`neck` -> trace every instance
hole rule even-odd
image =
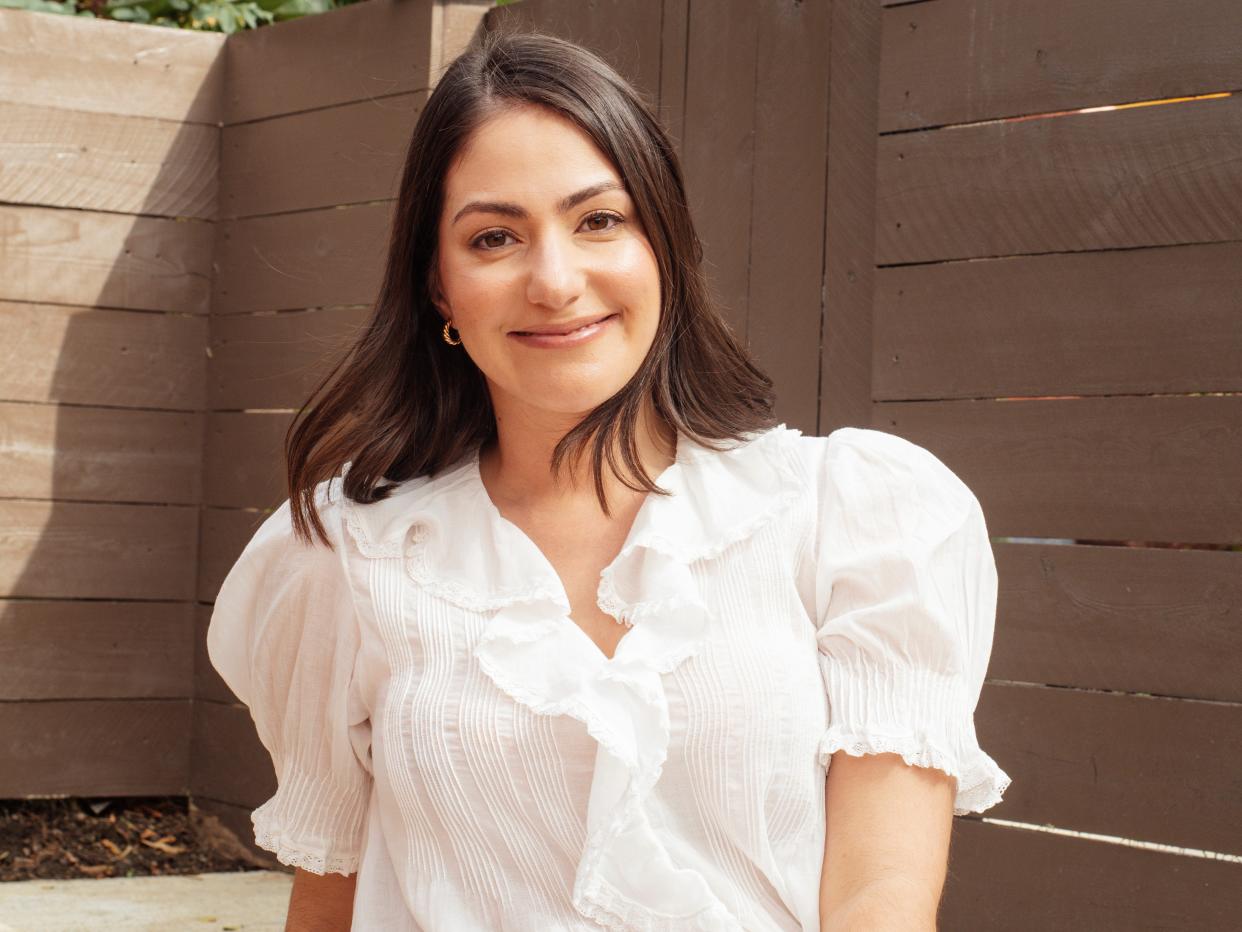
[[[496,415],[497,437],[480,450],[480,472],[490,495],[497,504],[521,507],[588,507],[592,501],[598,507],[589,453],[585,453],[578,464],[565,462],[559,484],[554,480],[551,467],[552,452],[559,440],[580,420],[581,416],[529,411],[511,411],[503,414],[498,410]],[[646,404],[638,421],[635,436],[639,459],[647,473],[654,478],[674,461],[676,448],[675,432]],[[602,479],[610,507],[624,506],[629,500],[646,496],[627,487],[616,478],[605,462]]]

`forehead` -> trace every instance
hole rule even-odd
[[[446,208],[454,202],[484,194],[510,197],[560,195],[581,186],[578,182],[610,178],[620,181],[620,177],[607,158],[586,133],[565,117],[544,108],[525,106],[503,110],[488,118],[469,135],[445,177]]]

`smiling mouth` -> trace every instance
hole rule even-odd
[[[514,335],[527,336],[566,336],[599,324],[611,319],[617,315],[615,313],[586,323],[571,330],[565,331],[539,331],[535,332],[529,331],[513,331]]]

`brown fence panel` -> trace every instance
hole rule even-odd
[[[1242,176],[1236,157],[1242,142],[1242,95],[1175,104],[979,125],[883,136],[878,144],[877,261],[881,265],[1024,254],[1242,240]]]
[[[969,819],[955,819],[949,873],[938,924],[945,930],[1024,932],[1087,928],[1101,932],[1130,932],[1134,930],[1233,929],[1242,904],[1242,884],[1237,883],[1238,867],[1235,863],[1037,831],[1008,829]]]
[[[69,699],[186,698],[192,697],[193,654],[191,648],[193,606],[188,603],[101,601],[0,600],[0,701]]]
[[[1232,0],[1197,0],[1192,5],[1179,0],[1044,0],[1035,4],[1018,0],[990,0],[986,2],[924,2],[884,10],[882,32],[883,66],[879,95],[879,125],[882,132],[973,122],[996,118],[1233,90],[1242,87],[1242,62],[1237,53],[1237,41],[1242,32],[1242,6]]]
[[[40,795],[120,796],[185,795],[188,791],[191,700],[130,700],[0,701],[0,798]]]
[[[1238,464],[1242,462],[1242,398],[1235,396],[1171,396],[890,403],[876,404],[872,426],[903,435],[934,450],[968,482],[983,501],[991,533],[1002,536],[1087,539],[1097,541],[1166,541],[1201,544],[1229,544],[1242,540],[1242,484],[1238,480]]]
[[[1242,291],[1242,242],[1115,250],[883,267],[876,271],[873,397],[886,401],[1002,396],[1159,394],[1242,390],[1242,337],[1238,296]]]

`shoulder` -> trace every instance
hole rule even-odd
[[[931,450],[902,436],[875,429],[842,426],[825,436],[799,437],[800,454],[822,515],[831,514],[843,520],[890,518],[892,523],[906,528],[957,520],[980,507],[977,498],[962,478]]]
[[[277,613],[269,610],[279,605],[338,604],[349,588],[346,558],[343,510],[338,476],[316,485],[311,498],[328,540],[327,545],[314,533],[308,541],[295,532],[291,500],[286,499],[259,524],[225,577],[215,600],[215,614],[220,616],[233,612],[247,616],[257,627]]]

